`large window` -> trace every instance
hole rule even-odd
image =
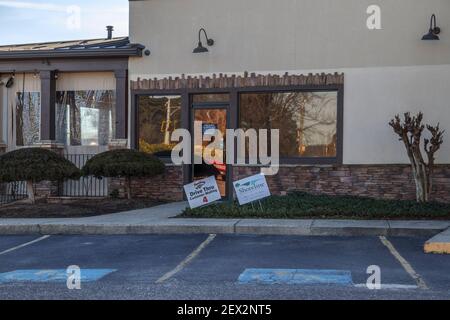
[[[115,112],[115,94],[113,90],[90,90],[88,91],[58,91],[56,101],[56,137],[58,142],[73,146],[106,146],[114,136]]]
[[[337,131],[338,95],[336,91],[299,92],[277,92],[241,93],[240,98],[239,110],[240,116],[240,128],[247,129],[280,129],[280,158],[287,158],[303,157],[308,158],[337,158]]]
[[[16,146],[30,146],[40,141],[40,123],[41,117],[40,94],[39,92],[26,92],[22,93],[17,93],[16,100]]]
[[[180,128],[181,122],[181,96],[140,96],[138,100],[138,126],[139,149],[144,152],[164,157],[170,155],[174,145],[171,141],[171,135],[174,130]]]

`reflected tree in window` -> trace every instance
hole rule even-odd
[[[275,93],[260,93],[242,94],[240,98],[240,126],[245,129],[280,129],[280,152],[282,157],[336,157],[337,129],[337,92],[277,92]]]
[[[57,99],[56,132],[58,141],[67,145],[78,146],[103,146],[107,145],[114,135],[115,109],[115,93],[111,90],[90,90],[86,91],[67,91],[57,92]]]
[[[141,151],[160,156],[169,156],[174,145],[170,140],[172,132],[180,127],[181,119],[181,96],[141,96],[138,101],[139,115],[139,148]]]
[[[30,146],[39,142],[40,140],[40,114],[41,110],[40,101],[40,92],[23,92],[17,93],[16,100],[16,146]]]

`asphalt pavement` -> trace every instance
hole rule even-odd
[[[271,300],[298,299],[450,299],[450,255],[428,255],[423,253],[423,247],[426,237],[324,237],[190,234],[186,235],[66,236],[0,236],[0,299],[225,299],[267,299]],[[80,290],[68,288],[66,269],[70,266],[79,266],[81,275]],[[369,276],[368,267],[379,267],[381,282],[381,290],[369,290],[366,285]]]

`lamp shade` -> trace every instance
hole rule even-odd
[[[193,53],[204,53],[209,52],[209,50],[201,44],[203,43],[201,42],[199,42],[198,45],[198,47],[193,50]]]
[[[434,31],[430,29],[429,32],[430,33],[425,34],[422,38],[422,40],[440,40],[439,36],[434,33]]]
[[[438,34],[440,34],[441,30],[437,25],[436,20],[436,16],[434,13],[431,17],[430,21],[430,25],[428,33],[423,36],[422,39],[423,40],[440,40]]]

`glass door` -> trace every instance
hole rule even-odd
[[[206,163],[202,156],[202,164],[193,164],[193,181],[199,180],[213,176],[215,177],[221,194],[224,199],[227,195],[227,181],[228,175],[226,161],[226,143],[225,138],[227,126],[227,111],[226,107],[213,107],[205,106],[199,107],[193,106],[193,112],[192,127],[194,128],[195,122],[202,122],[201,130],[191,130],[195,134],[202,133],[202,137],[193,137],[193,141],[194,147],[193,152],[197,155],[203,155],[206,147],[213,142],[217,143],[217,146],[212,155],[223,160],[216,160],[211,164]],[[220,141],[214,141],[215,137],[210,134],[215,133],[215,130],[219,130],[223,137]],[[204,141],[203,137],[207,137],[211,141]]]

